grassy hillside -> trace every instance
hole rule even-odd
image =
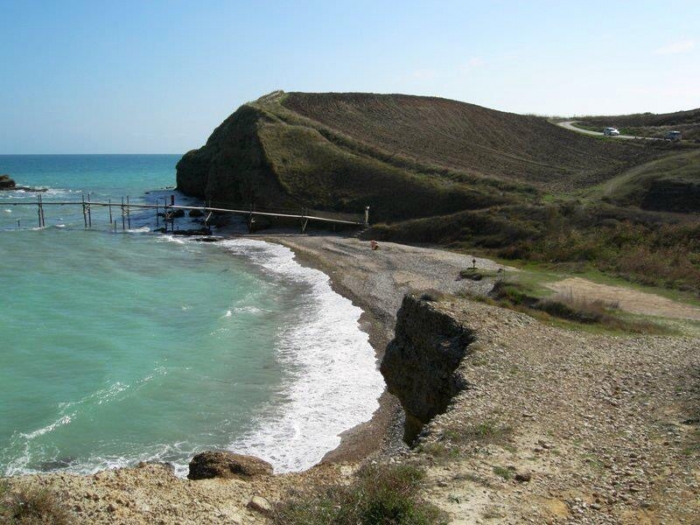
[[[674,130],[682,131],[684,140],[700,140],[700,108],[691,110],[664,114],[643,113],[638,114],[611,116],[587,116],[576,119],[587,127],[598,130],[610,126],[619,128],[623,134],[648,137],[663,137],[667,131]]]
[[[550,123],[544,118],[506,113],[445,99],[399,95],[276,92],[241,107],[214,131],[203,148],[187,153],[177,165],[178,188],[223,206],[307,208],[358,213],[370,205],[373,228],[365,235],[376,238],[447,245],[457,249],[478,250],[492,256],[568,266],[582,270],[593,268],[641,282],[700,291],[700,231],[694,218],[675,212],[700,212],[700,151],[691,142],[684,145],[661,141],[631,141],[581,135]]]
[[[400,95],[290,93],[281,101],[284,107],[341,133],[361,144],[368,144],[389,156],[448,168],[469,174],[526,184],[549,191],[553,189],[560,191],[588,186],[608,179],[630,166],[645,162],[663,153],[663,145],[643,145],[596,140],[585,136],[573,134],[550,123],[545,118],[507,113],[446,99]]]
[[[635,206],[643,209],[654,210],[663,210],[681,212],[700,212],[700,148],[669,157],[653,161],[635,168],[612,180],[602,186],[602,198],[608,202],[624,206]]]
[[[301,207],[357,212],[370,205],[374,220],[401,220],[536,200],[541,191],[567,191],[604,182],[632,167],[667,154],[666,144],[638,144],[604,141],[563,130],[539,117],[515,115],[444,99],[400,95],[275,93],[241,107],[215,130],[204,147],[186,154],[178,165],[178,187],[184,191],[222,204]]]

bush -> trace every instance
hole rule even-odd
[[[417,495],[424,473],[416,467],[405,465],[398,466],[368,466],[361,469],[357,474],[355,481],[349,485],[334,485],[315,488],[308,492],[299,494],[276,508],[274,514],[274,522],[281,525],[324,525],[329,524],[348,525],[428,525],[448,523],[438,508],[421,500]]]
[[[0,522],[11,524],[36,525],[46,524],[57,525],[70,525],[73,521],[70,514],[60,503],[54,494],[44,489],[27,488],[11,490],[5,481],[0,486]]]

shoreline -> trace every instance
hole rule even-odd
[[[349,428],[340,434],[341,442],[336,448],[327,452],[316,466],[327,463],[337,463],[362,461],[372,455],[388,453],[406,448],[402,440],[403,411],[398,400],[388,392],[385,385],[382,393],[378,399],[379,407],[369,420]],[[363,312],[358,321],[360,330],[367,333],[369,342],[375,353],[377,369],[381,363],[386,347],[393,337],[394,326],[390,319],[378,316],[372,309],[371,305],[364,300],[351,289],[338,282],[332,276],[336,271],[331,262],[296,244],[289,243],[280,235],[260,235],[260,240],[285,246],[293,252],[295,259],[300,265],[318,270],[326,275],[334,292],[348,299],[355,305],[361,308]]]
[[[374,348],[378,368],[387,346],[393,338],[398,309],[405,293],[415,290],[435,290],[439,292],[452,293],[468,288],[476,292],[484,286],[474,281],[456,279],[460,270],[472,265],[472,256],[453,253],[439,248],[426,248],[382,242],[378,251],[371,250],[369,241],[363,241],[343,234],[313,233],[304,235],[282,232],[244,235],[284,246],[292,250],[299,264],[322,271],[329,278],[332,289],[364,310],[359,321],[360,329],[368,334],[370,345]],[[358,462],[374,456],[393,456],[409,449],[403,441],[404,414],[399,400],[388,392],[386,386],[378,401],[380,405],[370,420],[350,428],[340,434],[341,443],[326,454],[318,465],[326,463]],[[490,260],[478,258],[476,263],[481,267],[491,266],[495,269],[500,266]]]

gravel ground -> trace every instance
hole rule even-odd
[[[428,498],[450,513],[454,523],[625,523],[700,523],[700,428],[700,339],[689,337],[636,336],[617,337],[569,331],[547,326],[525,315],[463,300],[451,300],[439,306],[479,334],[472,353],[459,368],[471,387],[457,397],[448,411],[429,424],[418,458],[430,465],[431,486],[427,491]],[[474,428],[482,431],[474,438]]]

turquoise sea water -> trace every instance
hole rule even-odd
[[[93,210],[93,230],[85,231],[81,207],[45,206],[45,228],[39,228],[36,207],[0,206],[0,475],[61,469],[82,473],[149,460],[171,461],[182,474],[192,454],[205,449],[226,448],[267,458],[278,471],[306,469],[339,443],[338,433],[370,418],[383,385],[366,335],[358,329],[359,309],[330,290],[328,278],[320,272],[299,266],[288,249],[243,237],[212,244],[152,233],[156,223],[154,212],[132,213],[132,229],[124,232],[114,209],[117,231],[110,226],[106,210]],[[174,192],[161,189],[174,183],[176,156],[170,155],[68,156],[0,156],[0,173],[9,173],[20,185],[51,188],[41,195],[45,201],[80,201],[87,193],[92,201],[129,197],[131,203],[154,202]],[[36,200],[36,194],[19,191],[0,193],[1,203]]]

